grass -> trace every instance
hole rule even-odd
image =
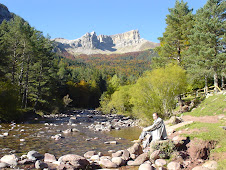
[[[218,123],[209,123],[195,122],[191,124],[185,126],[178,129],[183,129],[188,128],[188,130],[197,129],[197,132],[196,130],[190,134],[181,134],[184,136],[188,136],[192,139],[197,138],[204,140],[212,140],[217,141],[217,146],[213,149],[211,150],[211,154],[218,153],[221,155],[226,152],[226,131],[221,128],[220,126],[226,126],[226,122],[224,118]],[[189,115],[197,117],[204,116],[210,116],[219,115],[221,114],[226,115],[225,111],[226,107],[226,95],[224,94],[215,94],[212,96],[210,96],[201,102],[197,108],[190,112],[183,113],[183,115]],[[226,166],[226,159],[223,157],[218,160],[217,159],[218,165],[218,169],[224,169]]]
[[[216,94],[207,98],[203,101],[201,103],[197,108],[190,112],[183,113],[184,115],[199,116],[211,116],[215,115],[224,114],[223,112],[226,107],[226,95],[220,94]]]

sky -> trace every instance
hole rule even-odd
[[[125,32],[132,30],[139,30],[141,38],[154,42],[159,42],[158,37],[162,37],[164,31],[166,26],[165,20],[167,14],[169,14],[168,8],[173,8],[175,4],[175,0],[0,0],[1,3],[8,7],[9,11],[18,15],[28,21],[31,26],[40,31],[42,31],[45,36],[50,35],[51,39],[58,38],[63,38],[71,40],[79,38],[85,34],[85,33],[95,31],[97,35],[112,35]],[[206,4],[207,0],[183,0],[188,3],[189,8],[193,8],[193,14],[198,9],[202,7]]]

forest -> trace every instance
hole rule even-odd
[[[178,102],[178,98],[181,94],[212,85],[223,88],[225,87],[224,83],[226,58],[225,54],[226,2],[223,0],[208,0],[204,6],[195,12],[188,6],[187,2],[176,0],[174,8],[169,8],[169,13],[166,17],[166,28],[161,38],[159,36],[160,46],[149,50],[123,54],[118,54],[104,55],[102,54],[74,56],[66,52],[56,52],[54,42],[51,41],[50,36],[44,36],[42,32],[37,30],[20,17],[16,15],[9,21],[4,20],[0,26],[0,121],[5,122],[23,120],[24,116],[34,113],[42,115],[53,113],[60,113],[71,108],[97,108],[106,113],[118,113],[149,120],[153,112],[158,112],[164,116],[170,115]]]

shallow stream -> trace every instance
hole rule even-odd
[[[135,127],[123,128],[120,130],[113,130],[109,132],[100,132],[91,130],[87,128],[91,123],[83,122],[75,124],[73,127],[68,124],[69,117],[65,117],[63,118],[53,119],[51,120],[47,119],[43,121],[30,124],[1,124],[0,134],[8,133],[8,136],[0,137],[0,157],[1,157],[7,154],[14,153],[19,156],[26,154],[30,151],[33,150],[37,151],[42,154],[47,153],[53,154],[58,158],[63,155],[71,153],[72,154],[77,154],[83,156],[85,152],[92,150],[103,153],[105,155],[109,155],[108,150],[114,150],[116,151],[128,148],[132,145],[131,141],[138,138],[141,131],[139,128]],[[61,132],[65,130],[70,128],[75,128],[79,130],[79,132],[73,132],[66,134]],[[57,134],[61,134],[65,137],[56,141],[50,137]],[[105,144],[106,141],[117,141],[117,144]]]

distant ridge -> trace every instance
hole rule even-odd
[[[151,49],[156,47],[159,46],[159,43],[155,43],[141,38],[138,30],[132,30],[127,32],[113,35],[99,35],[97,36],[95,32],[87,33],[80,38],[73,40],[69,40],[62,38],[57,38],[53,40],[56,44],[57,48],[62,52],[62,51],[66,51],[74,55],[83,54],[102,54],[121,53],[125,53],[129,52],[142,51],[147,49]]]

